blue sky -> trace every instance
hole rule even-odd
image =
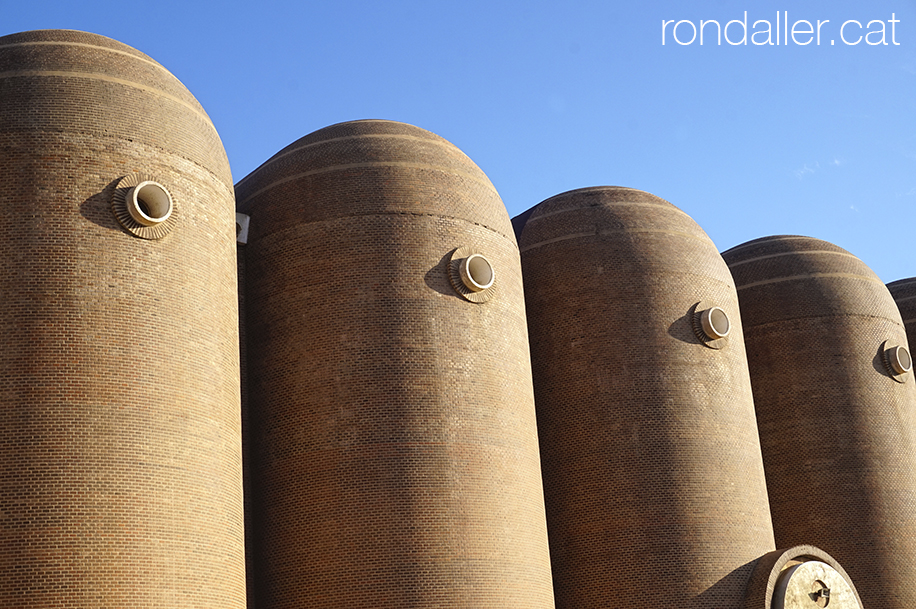
[[[701,1],[528,3],[438,2],[237,3],[149,2],[33,2],[16,5],[6,0],[0,19],[0,34],[43,28],[81,29],[112,37],[143,51],[172,71],[202,103],[221,134],[237,182],[288,143],[330,124],[364,117],[405,121],[437,133],[459,146],[490,176],[513,217],[546,198],[574,188],[610,184],[642,189],[667,199],[694,217],[721,250],[754,238],[776,234],[804,234],[837,243],[862,259],[886,282],[916,275],[913,247],[916,206],[916,1],[769,2]],[[707,24],[703,44],[662,43],[662,21],[681,21],[676,34],[685,42],[701,20],[743,20],[747,11],[748,45],[715,44],[714,26]],[[820,46],[800,23],[795,40],[811,44],[753,45],[749,33],[775,28],[778,11],[782,36],[786,10],[790,23],[822,21]],[[729,39],[739,41],[742,25],[731,25]],[[868,45],[880,39],[878,21],[885,30],[885,44]]]

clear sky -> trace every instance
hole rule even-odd
[[[1,1],[0,34],[47,28],[79,29],[109,36],[147,53],[175,74],[201,102],[221,134],[237,182],[286,145],[311,132],[339,121],[379,117],[414,124],[443,136],[463,150],[490,176],[512,217],[552,195],[576,188],[606,184],[638,188],[665,198],[693,216],[721,250],[758,237],[776,234],[801,234],[828,240],[858,255],[886,282],[916,275],[913,245],[916,215],[916,7],[914,0],[772,2],[711,0],[638,2],[399,2],[221,2]],[[686,45],[699,22],[740,20],[725,30],[731,42],[741,42],[746,11],[747,44],[717,43],[716,24],[706,23],[703,38]],[[796,37],[786,37],[786,13]]]

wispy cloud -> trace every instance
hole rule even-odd
[[[820,166],[818,162],[815,162],[813,166],[806,163],[802,168],[794,170],[793,172],[798,179],[801,180],[808,174],[812,174],[819,170]]]
[[[801,168],[793,170],[793,174],[800,180],[803,180],[806,175],[813,174],[821,170],[822,168],[819,161],[812,164],[808,163],[804,164]],[[826,167],[839,167],[845,165],[846,161],[837,157],[833,157],[830,161],[826,163]]]

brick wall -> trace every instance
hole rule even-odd
[[[743,608],[745,589],[756,560],[774,546],[737,299],[730,274],[711,241],[692,219],[666,201],[642,191],[602,186],[555,195],[516,219],[524,276],[552,563],[557,607],[581,609],[603,607],[653,608],[658,607]],[[693,316],[711,306],[723,307],[733,323],[728,338],[705,342],[694,333]]]
[[[239,211],[252,216],[246,255],[248,368],[254,503],[259,516],[254,575],[258,608],[317,607],[467,607],[553,607],[519,256],[506,211],[486,176],[453,145],[422,129],[385,121],[361,121],[331,126],[303,138],[276,155],[236,186]],[[497,280],[488,303],[468,302],[451,286],[448,267],[452,252],[462,246],[478,248],[494,265]]]
[[[894,377],[883,365],[881,352],[888,347],[907,344],[903,324],[887,288],[868,267],[844,249],[823,241],[805,237],[777,236],[751,241],[723,253],[736,281],[744,321],[746,342],[776,540],[779,547],[809,543],[825,550],[844,566],[868,609],[899,609],[916,606],[916,483],[912,474],[916,469],[916,388],[911,373]]]
[[[537,608],[562,607],[744,607],[749,578],[756,578],[754,599],[770,593],[778,575],[768,560],[798,560],[788,546],[817,543],[845,565],[870,609],[911,607],[916,599],[914,379],[886,371],[880,350],[906,342],[900,317],[879,280],[849,253],[815,239],[778,237],[752,242],[726,252],[739,288],[703,231],[679,209],[645,192],[609,187],[577,190],[549,199],[515,219],[521,256],[506,211],[486,176],[457,148],[427,131],[390,121],[357,121],[324,128],[291,144],[238,184],[239,210],[252,216],[249,245],[235,248],[232,177],[220,139],[203,109],[179,81],[146,55],[110,39],[74,31],[35,31],[0,38],[0,320],[5,340],[0,360],[0,566],[0,607],[396,607]],[[110,204],[122,178],[142,174],[163,183],[175,200],[176,219],[164,239],[139,239],[117,222]],[[487,256],[497,272],[494,287],[475,295],[456,291],[455,264],[472,250]],[[697,314],[718,305],[732,318],[730,337],[711,341],[696,332]],[[904,279],[889,286],[910,327],[916,282]],[[552,583],[539,458],[543,459],[553,568]],[[738,295],[745,315],[751,377],[745,359]],[[771,526],[762,464],[766,466],[774,518]],[[757,397],[762,459],[749,382]]]
[[[107,38],[71,31],[28,32],[0,38],[0,257],[0,325],[5,339],[0,358],[0,551],[0,607],[244,607],[237,305],[231,176],[218,136],[196,101],[172,75],[145,55]],[[171,233],[161,240],[140,239],[125,231],[113,215],[109,200],[120,178],[139,171],[153,175],[171,192],[180,215]]]
[[[909,278],[900,280],[887,284],[888,289],[896,303],[906,330],[909,345],[916,345],[916,278]]]

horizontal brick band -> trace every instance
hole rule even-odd
[[[730,265],[730,268],[732,268],[753,262],[780,257],[797,255],[797,252],[782,252],[774,254],[770,254],[738,261]],[[854,255],[842,252],[829,250],[809,250],[804,252],[805,255],[814,254],[826,254],[842,256],[846,256],[852,258],[857,259]]]
[[[426,144],[436,144],[445,148],[449,148],[444,143],[426,138],[400,134],[363,134],[357,135],[345,136],[312,142],[287,150],[279,152],[261,165],[258,169],[262,170],[281,159],[293,154],[300,152],[313,147],[326,145],[332,143],[371,139],[393,139],[420,142]],[[250,174],[238,182],[239,187],[250,177],[255,174]]]
[[[784,235],[780,236],[774,236],[757,239],[741,244],[729,249],[728,252],[733,254],[742,250],[748,247],[757,247],[763,242],[769,243],[794,240],[800,239],[800,237],[796,235]]]
[[[528,245],[520,249],[520,252],[526,252],[548,244],[559,242],[572,239],[621,233],[632,234],[665,234],[692,239],[702,242],[704,241],[695,235],[678,231],[659,229],[639,229],[626,228],[617,230],[604,230],[588,233],[578,233],[554,238]]]
[[[20,47],[41,46],[62,46],[79,47],[99,50],[118,54],[142,61],[159,69],[171,76],[170,72],[160,64],[139,54],[124,51],[104,46],[94,45],[86,43],[55,41],[31,41],[28,42],[0,45],[0,49],[7,49]]]
[[[346,164],[325,167],[295,174],[275,181],[253,193],[238,203],[240,206],[254,199],[265,192],[277,186],[311,176],[345,170],[378,167],[396,167],[431,170],[461,176],[492,188],[492,184],[487,180],[474,175],[458,171],[453,168],[429,165],[420,163],[379,161],[381,162],[370,162]]]
[[[907,297],[894,299],[897,302],[898,306],[902,303],[914,300],[916,300],[916,295],[915,295]]]
[[[689,215],[680,210],[667,205],[651,202],[633,202],[622,201],[618,202],[609,202],[604,205],[610,207],[615,206],[638,207],[644,206],[647,207],[659,207],[663,208],[667,211],[675,211],[689,218]],[[528,219],[529,224],[555,215],[572,212],[581,210],[577,207],[575,208],[568,208],[560,209],[548,212],[544,212]]]
[[[740,291],[759,286],[806,279],[835,277],[836,278],[845,278],[858,279],[883,285],[877,278],[847,273],[807,273],[785,277],[780,277],[746,284],[738,286],[736,290]]]
[[[212,126],[212,122],[206,114],[186,101],[166,93],[158,89],[127,80],[94,73],[59,71],[29,70],[19,70],[0,73],[0,79],[23,77],[46,77],[79,78],[114,83],[138,89],[175,102],[185,107],[203,119]]]

